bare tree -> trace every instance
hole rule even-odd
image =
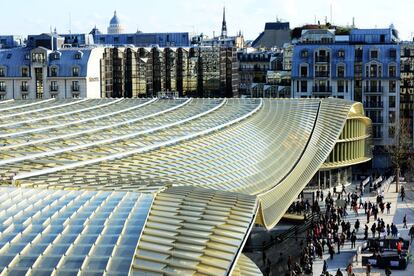
[[[393,145],[386,146],[386,150],[390,157],[392,165],[395,171],[396,179],[396,191],[398,194],[399,186],[399,180],[402,168],[404,168],[407,173],[411,173],[412,170],[407,168],[412,168],[414,163],[412,156],[412,149],[413,141],[412,132],[412,128],[409,120],[405,118],[401,118],[399,124],[395,130],[394,143]]]

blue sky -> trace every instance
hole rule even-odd
[[[114,10],[117,10],[119,17],[128,32],[134,32],[138,29],[144,32],[183,31],[202,33],[212,36],[214,30],[218,34],[221,26],[222,6],[226,6],[227,25],[229,34],[236,34],[240,29],[247,39],[254,39],[263,29],[266,21],[275,21],[277,17],[283,20],[290,21],[292,27],[307,23],[312,23],[316,20],[325,21],[325,15],[330,21],[330,6],[332,6],[332,13],[333,23],[341,25],[351,24],[354,16],[357,27],[388,27],[392,22],[399,31],[401,38],[408,39],[414,35],[414,24],[412,24],[412,12],[414,8],[414,0],[396,0],[392,1],[376,0],[210,0],[102,0],[73,0],[65,1],[43,0],[20,0],[4,1],[1,5],[2,15],[0,19],[0,34],[18,34],[25,35],[50,31],[50,26],[56,27],[59,33],[67,33],[69,29],[69,18],[71,18],[71,32],[89,32],[95,24],[101,31],[105,32]]]

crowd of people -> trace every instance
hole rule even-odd
[[[347,241],[351,243],[351,248],[355,248],[358,234],[363,230],[363,240],[369,239],[369,229],[372,234],[372,238],[398,237],[399,233],[397,227],[394,223],[386,224],[380,215],[385,213],[390,214],[391,202],[385,202],[383,193],[378,192],[375,202],[371,202],[363,199],[364,190],[363,186],[355,192],[347,192],[344,184],[339,192],[335,187],[332,194],[330,191],[325,196],[323,191],[316,191],[316,200],[311,204],[307,201],[302,200],[295,203],[291,208],[291,212],[300,213],[312,212],[318,216],[316,220],[312,222],[310,229],[307,231],[305,244],[303,244],[301,254],[298,262],[293,262],[291,255],[287,260],[288,275],[301,275],[304,273],[312,274],[313,270],[313,262],[318,258],[322,260],[324,252],[328,252],[331,260],[335,258],[335,254],[339,254]],[[365,214],[367,223],[362,227],[359,217],[355,222],[351,224],[348,218],[349,212],[353,212],[357,215]],[[324,260],[323,275],[329,275],[327,262]],[[346,268],[347,275],[352,275],[352,265],[351,264]],[[323,201],[325,204],[324,212],[320,212],[319,204]],[[413,240],[414,237],[414,225],[410,230],[410,235]],[[401,194],[402,201],[405,196],[405,192],[402,187]],[[339,269],[336,275],[343,275]],[[404,217],[404,226],[406,227],[406,217]]]

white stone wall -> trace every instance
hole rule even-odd
[[[100,60],[102,59],[104,51],[104,48],[96,48],[91,51],[91,52],[87,66],[86,89],[85,97],[90,98],[101,98],[101,83],[100,64]]]

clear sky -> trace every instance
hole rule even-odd
[[[351,24],[354,16],[356,25],[360,28],[388,27],[392,22],[400,33],[400,38],[406,40],[413,36],[414,32],[413,16],[414,0],[265,0],[98,0],[70,0],[66,1],[44,0],[1,0],[0,34],[16,34],[23,35],[49,32],[51,26],[56,27],[59,33],[66,33],[71,29],[72,33],[82,33],[89,32],[95,24],[104,34],[115,9],[128,32],[134,32],[138,29],[144,32],[156,32],[181,31],[202,33],[212,36],[214,30],[216,35],[220,33],[223,6],[226,6],[227,27],[229,35],[236,34],[240,29],[244,34],[246,39],[254,39],[264,28],[265,22],[275,21],[277,17],[282,20],[290,22],[291,28],[305,23],[324,22],[326,16],[329,22],[331,17],[330,7],[332,6],[332,20],[334,24],[343,25]]]

